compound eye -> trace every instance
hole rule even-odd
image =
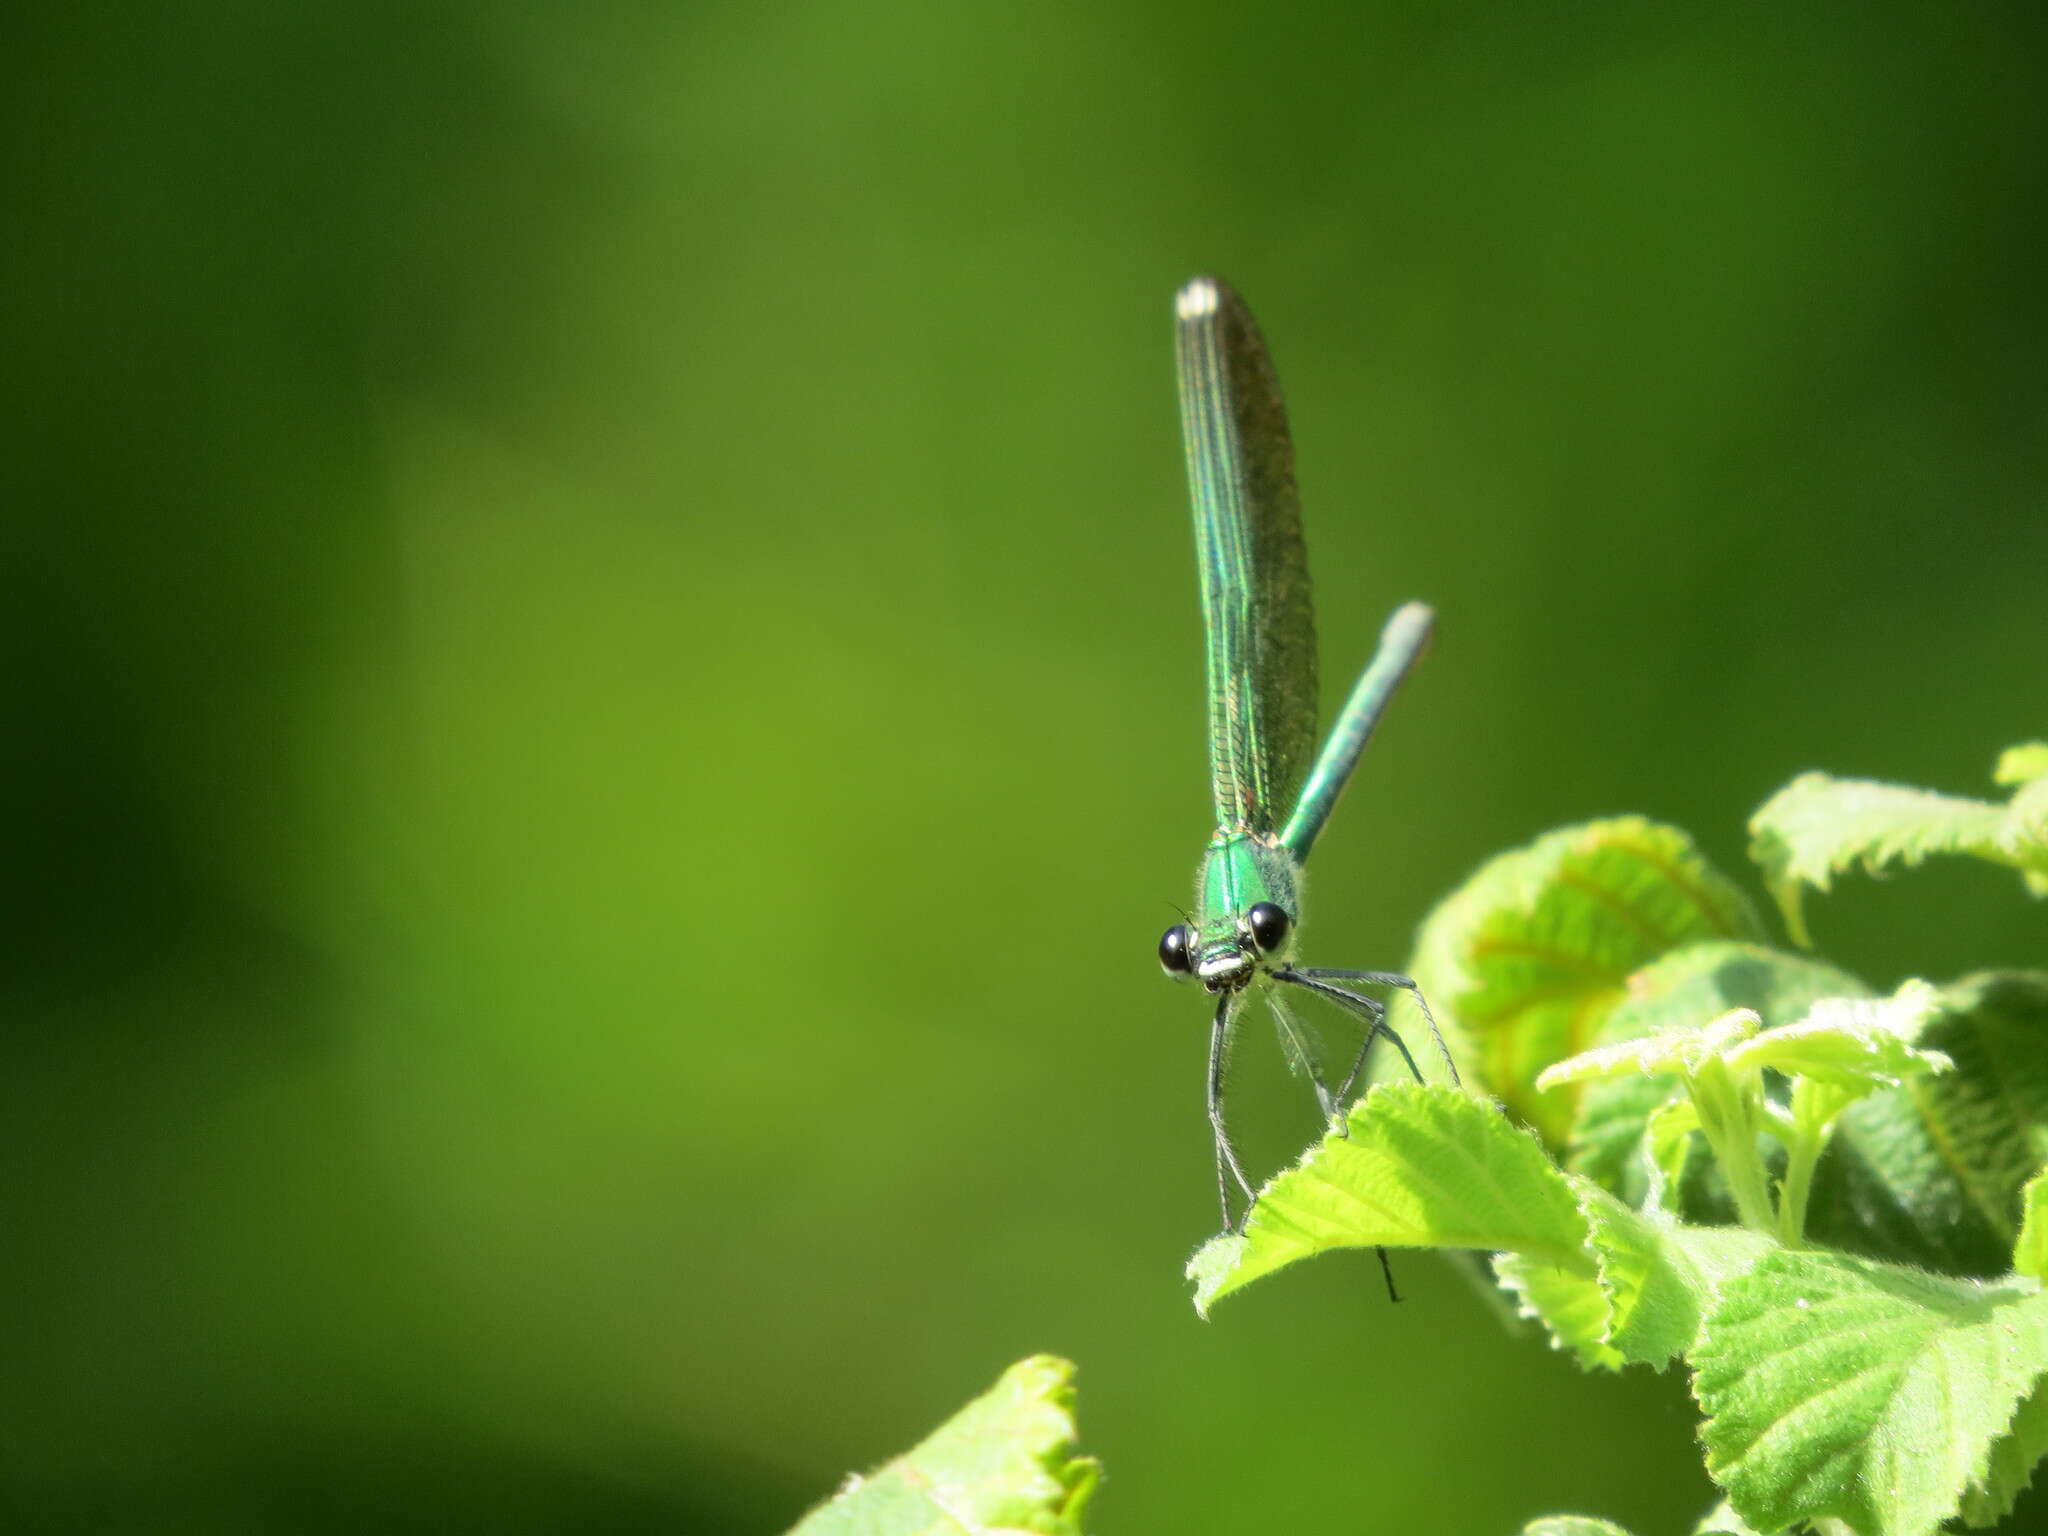
[[[1193,962],[1191,950],[1192,936],[1188,925],[1174,925],[1166,931],[1159,942],[1158,954],[1161,965],[1169,975],[1182,976],[1192,974]]]
[[[1279,948],[1284,942],[1290,926],[1290,918],[1282,908],[1272,902],[1258,902],[1246,912],[1246,923],[1256,944],[1263,950],[1270,952]]]

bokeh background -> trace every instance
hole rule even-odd
[[[2036,6],[1714,7],[658,4],[10,6],[1,27],[9,791],[5,944],[3,1484],[20,1531],[771,1532],[1039,1349],[1077,1358],[1102,1531],[1501,1530],[1561,1507],[1677,1532],[1708,1502],[1680,1377],[1591,1378],[1501,1327],[1449,1268],[1411,1256],[1393,1308],[1368,1255],[1311,1265],[1196,1321],[1179,1266],[1213,1226],[1200,1001],[1160,980],[1152,954],[1206,834],[1196,596],[1172,398],[1169,295],[1194,270],[1227,273],[1260,311],[1293,405],[1332,704],[1396,600],[1430,598],[1442,627],[1317,855],[1313,950],[1333,964],[1399,964],[1424,911],[1483,857],[1563,821],[1625,810],[1676,820],[1739,871],[1747,813],[1792,772],[1817,767],[1983,793],[1996,750],[2044,731],[2044,34]],[[1961,866],[1847,888],[1814,909],[1823,947],[1877,981],[2041,960],[2041,917],[1997,871]],[[1238,1109],[1268,1165],[1307,1138],[1312,1115],[1255,1041]]]

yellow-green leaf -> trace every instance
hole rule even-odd
[[[1768,1027],[1789,1023],[1803,1017],[1821,997],[1864,996],[1869,990],[1854,976],[1809,957],[1752,944],[1716,941],[1691,945],[1654,962],[1628,979],[1626,999],[1612,1011],[1603,1027],[1603,1044],[1679,1027],[1692,1029],[1736,1006],[1754,1009]],[[1584,1086],[1572,1130],[1568,1168],[1596,1180],[1637,1206],[1648,1198],[1647,1170],[1638,1155],[1647,1119],[1681,1089],[1667,1077],[1614,1078]],[[1709,1163],[1702,1163],[1693,1177],[1706,1181],[1699,1195],[1719,1182]]]
[[[2033,1281],[1995,1284],[1957,1280],[1831,1253],[1777,1250],[1727,1285],[1691,1354],[1710,1471],[1741,1516],[1762,1531],[1832,1515],[1864,1536],[1929,1536],[1965,1504],[1996,1501],[2016,1474],[1993,1457],[2048,1366],[2048,1297]]]
[[[994,1531],[1050,1536],[1081,1536],[1081,1516],[1100,1473],[1095,1460],[1072,1455],[1077,1435],[1072,1413],[1072,1364],[1053,1356],[1034,1356],[1012,1365],[988,1392],[968,1404],[920,1444],[869,1474],[850,1477],[841,1491],[794,1527],[789,1536],[985,1536]]]
[[[1833,998],[1817,1001],[1803,1019],[1763,1031],[1727,1053],[1731,1067],[1765,1067],[1818,1079],[1843,1088],[1863,1090],[1931,1072],[1946,1070],[1953,1064],[1941,1052],[1919,1049],[1912,1043],[1942,1008],[1940,995],[1930,984],[1909,979],[1889,998]]]
[[[1753,1009],[1739,1008],[1727,1011],[1701,1028],[1669,1030],[1600,1046],[1553,1064],[1538,1076],[1536,1086],[1542,1091],[1572,1083],[1641,1075],[1690,1075],[1712,1056],[1728,1057],[1758,1032],[1762,1022]]]
[[[2005,749],[2001,754],[1994,771],[1994,782],[2002,786],[2019,786],[2039,778],[2048,777],[2048,743],[2035,742],[2023,744]]]
[[[1999,761],[1999,782],[2020,784],[2010,806],[1910,787],[1812,772],[1795,778],[1758,809],[1751,821],[1751,856],[1760,866],[1794,940],[1803,947],[1812,946],[1801,906],[1805,888],[1828,892],[1835,876],[1857,866],[1873,874],[1889,864],[1912,866],[1935,854],[1965,854],[2021,871],[2037,895],[2048,878],[2048,777],[2036,771],[2045,749],[2038,744],[2009,750]]]
[[[1665,953],[1705,940],[1759,938],[1757,918],[1744,894],[1704,858],[1682,830],[1631,816],[1562,828],[1487,862],[1433,912],[1423,926],[1410,970],[1447,1022],[1472,1073],[1518,1117],[1536,1126],[1552,1145],[1561,1143],[1571,1121],[1575,1092],[1540,1096],[1533,1085],[1540,1070],[1597,1040],[1607,1013],[1625,998],[1629,977]]]
[[[2048,1280],[2048,1170],[2029,1181],[2022,1194],[2022,1223],[2014,1254],[2015,1272],[2040,1280]]]
[[[1496,1105],[1444,1085],[1403,1083],[1374,1086],[1350,1112],[1344,1133],[1334,1132],[1259,1192],[1241,1234],[1221,1236],[1197,1252],[1189,1264],[1198,1310],[1289,1263],[1339,1248],[1428,1246],[1518,1252],[1544,1263],[1592,1275],[1592,1261],[1584,1250],[1585,1225],[1568,1182],[1530,1133],[1512,1124]]]

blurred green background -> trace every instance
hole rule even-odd
[[[533,5],[13,7],[0,25],[10,670],[5,1108],[5,1496],[22,1531],[774,1531],[855,1468],[901,1449],[1027,1351],[1074,1356],[1102,1531],[1502,1530],[1561,1506],[1674,1532],[1709,1502],[1679,1376],[1595,1380],[1499,1326],[1448,1268],[1410,1256],[1395,1309],[1368,1255],[1287,1275],[1198,1323],[1179,1266],[1214,1224],[1200,1000],[1161,981],[1152,954],[1206,834],[1196,599],[1170,369],[1170,292],[1194,270],[1227,273],[1258,309],[1292,400],[1332,704],[1397,599],[1434,601],[1441,631],[1317,855],[1314,953],[1334,964],[1399,964],[1417,920],[1481,858],[1561,821],[1630,810],[1678,821],[1745,879],[1743,821],[1771,788],[1812,766],[1983,793],[1996,749],[2044,730],[2044,25],[2037,7]],[[2040,916],[1997,871],[1961,866],[1850,887],[1814,907],[1822,946],[1878,982],[2042,959]],[[1271,1166],[1313,1128],[1261,1039],[1242,1053],[1247,1137]]]

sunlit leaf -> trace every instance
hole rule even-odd
[[[1650,964],[1628,980],[1626,998],[1609,1014],[1599,1043],[1609,1043],[1679,1027],[1694,1028],[1734,1007],[1752,1008],[1769,1027],[1801,1019],[1820,998],[1862,996],[1869,990],[1852,975],[1808,957],[1744,943],[1708,942],[1688,946]],[[1680,1090],[1670,1078],[1621,1078],[1586,1084],[1571,1133],[1568,1165],[1639,1205],[1646,1199],[1645,1172],[1637,1154],[1648,1117]],[[1693,1202],[1706,1202],[1719,1180],[1709,1160],[1700,1160]],[[1686,1212],[1695,1219],[1727,1220],[1722,1201]]]
[[[1642,1075],[1683,1075],[1693,1073],[1711,1056],[1729,1057],[1760,1030],[1761,1020],[1753,1010],[1737,1007],[1694,1029],[1673,1029],[1589,1049],[1546,1068],[1537,1078],[1537,1088],[1545,1091],[1565,1084]]]
[[[1986,1475],[1965,1490],[1961,1512],[1966,1523],[1977,1528],[1994,1524],[2010,1512],[2020,1493],[2028,1487],[2044,1455],[2048,1455],[2048,1382],[2039,1382],[2015,1413],[2006,1434],[1993,1445]]]
[[[1745,1229],[1685,1227],[1633,1211],[1585,1180],[1574,1182],[1584,1202],[1596,1265],[1591,1276],[1504,1253],[1495,1260],[1499,1282],[1521,1300],[1523,1314],[1543,1324],[1554,1347],[1574,1352],[1588,1369],[1616,1370],[1631,1362],[1660,1367],[1690,1346],[1723,1285],[1769,1249],[1770,1239]]]
[[[2048,974],[2007,971],[1969,978],[1940,990],[1940,1009],[1921,1023],[1915,1048],[1948,1058],[1953,1069],[1870,1095],[1843,1112],[1817,1174],[1807,1229],[1814,1239],[1864,1254],[1906,1260],[1951,1272],[1990,1275],[2006,1270],[2017,1229],[2019,1188],[2048,1158]],[[1610,1015],[1609,1028],[1654,1032],[1686,1018],[1701,1020],[1732,1000],[1759,1007],[1770,1024],[1758,1043],[1820,1007],[1822,1022],[1889,1017],[1903,1041],[1927,999],[1916,987],[1904,992],[1898,1016],[1822,1000],[1828,992],[1853,996],[1866,990],[1855,979],[1810,959],[1742,945],[1699,945],[1660,961],[1630,981],[1631,997]],[[1623,1077],[1588,1085],[1573,1132],[1570,1165],[1640,1206],[1650,1195],[1640,1151],[1647,1119],[1676,1092],[1671,1079]],[[1692,1221],[1724,1222],[1728,1215],[1712,1160],[1700,1158],[1686,1170],[1682,1200],[1667,1192],[1666,1203]],[[1852,1058],[1867,1052],[1880,1068],[1895,1046],[1877,1041],[1840,1047]],[[1809,1031],[1792,1031],[1788,1039],[1816,1044]]]
[[[1751,821],[1751,850],[1797,944],[1811,946],[1801,904],[1805,888],[1828,892],[1835,876],[1857,867],[1873,873],[1888,865],[1912,866],[1935,854],[1964,854],[2016,869],[2034,877],[2048,877],[2048,798],[2047,779],[2025,772],[2039,763],[2042,746],[2010,749],[1999,763],[2001,781],[2023,784],[2010,806],[1899,785],[1809,773],[1794,779],[1757,810]]]
[[[1633,1354],[1617,1340],[1617,1317],[1625,1321],[1638,1311],[1641,1294],[1659,1260],[1657,1239],[1640,1230],[1640,1218],[1584,1179],[1570,1181],[1586,1222],[1594,1264],[1589,1268],[1568,1268],[1514,1252],[1495,1255],[1495,1274],[1500,1287],[1516,1298],[1520,1315],[1541,1325],[1554,1348],[1571,1351],[1588,1370],[1618,1370],[1643,1354]],[[1604,1246],[1593,1246],[1594,1234],[1604,1229]]]
[[[1694,1536],[1761,1536],[1737,1514],[1724,1499],[1705,1515],[1695,1529]]]
[[[2043,895],[2043,883],[2048,881],[2048,859],[2043,859],[2042,850],[2048,848],[2048,775],[2031,780],[2018,789],[2008,804],[2002,838],[2004,847],[2023,863],[2030,893]]]
[[[1077,1433],[1072,1414],[1072,1364],[1056,1357],[1035,1355],[1009,1368],[988,1393],[968,1404],[919,1445],[869,1474],[850,1477],[840,1492],[794,1527],[790,1536],[986,1536],[995,1531],[1055,1536],[1080,1536],[1082,1511],[1100,1473],[1096,1461],[1072,1455]]]
[[[1727,1053],[1731,1065],[1769,1067],[1789,1075],[1799,1074],[1850,1089],[1864,1089],[1950,1068],[1952,1064],[1942,1053],[1914,1047],[1926,1024],[1942,1010],[1937,989],[1923,981],[1909,979],[1889,998],[1835,998],[1818,1000],[1803,1019],[1764,1031]]]
[[[2048,895],[2048,862],[2027,856],[2048,848],[2048,743],[2032,743],[2007,749],[2000,759],[1993,777],[1998,784],[2016,787],[2008,806],[2003,835],[2006,848],[2029,862],[2024,872],[2030,892],[2037,896]]]
[[[2048,743],[2026,743],[2005,749],[1998,760],[1993,776],[1994,782],[2002,786],[2019,786],[2048,776]]]
[[[1631,1536],[1625,1528],[1603,1519],[1578,1515],[1552,1515],[1528,1522],[1522,1529],[1521,1536]]]
[[[1475,1075],[1517,1115],[1560,1144],[1571,1121],[1576,1092],[1538,1096],[1534,1079],[1543,1068],[1594,1043],[1610,1010],[1625,998],[1629,977],[1662,954],[1702,940],[1758,938],[1758,921],[1744,894],[1708,863],[1682,831],[1639,818],[1623,818],[1563,828],[1489,861],[1434,910],[1421,931],[1411,971],[1445,1019]]]
[[[1751,820],[1752,854],[1784,912],[1788,929],[1800,945],[1811,945],[1800,906],[1804,887],[1827,892],[1835,875],[1859,866],[1872,873],[1890,862],[1913,866],[1934,853],[1966,853],[1993,858],[2005,808],[1993,802],[1955,797],[1917,788],[1810,772],[1795,778],[1758,809]]]
[[[1618,1371],[1628,1363],[1626,1356],[1608,1340],[1612,1313],[1608,1298],[1595,1269],[1569,1269],[1512,1252],[1494,1255],[1494,1271],[1499,1286],[1516,1300],[1520,1316],[1539,1324],[1555,1349],[1572,1352],[1585,1369]]]
[[[2009,1232],[2017,1230],[2019,1190],[2048,1159],[2048,972],[2000,971],[1969,976],[1942,988],[1942,1010],[1922,1034],[1921,1045],[1939,1050],[1955,1062],[1955,1071],[1912,1084],[1913,1097],[1940,1141],[1947,1146],[1975,1200]]]
[[[1644,1124],[1642,1139],[1646,1169],[1651,1178],[1645,1209],[1669,1208],[1670,1196],[1682,1183],[1692,1144],[1692,1132],[1699,1128],[1699,1115],[1689,1096],[1666,1100],[1650,1114]]]
[[[1875,1256],[1908,1259],[1952,1272],[1990,1276],[2007,1270],[2020,1223],[2020,1191],[2048,1159],[2048,973],[1991,972],[1965,978],[1941,988],[1941,1010],[1923,1029],[1918,1044],[1950,1058],[1954,1069],[1863,1098],[1841,1114],[1831,1148],[1818,1168],[1808,1230],[1813,1240]]]
[[[2035,1176],[2024,1188],[2022,1200],[2022,1226],[2014,1251],[2014,1271],[2039,1280],[2048,1279],[2048,1171]]]
[[[1350,1112],[1345,1134],[1333,1133],[1260,1191],[1241,1234],[1219,1237],[1197,1252],[1189,1264],[1198,1309],[1289,1263],[1338,1248],[1424,1246],[1519,1252],[1535,1260],[1591,1275],[1593,1263],[1583,1250],[1585,1226],[1568,1183],[1531,1134],[1510,1122],[1497,1106],[1442,1084],[1375,1085]]]
[[[1866,1536],[1925,1536],[1958,1511],[1969,1489],[1988,1499],[2002,1475],[1992,1466],[1993,1449],[2007,1435],[2016,1410],[2048,1369],[2048,1295],[2032,1282],[1997,1284],[1954,1280],[1835,1254],[1778,1250],[1729,1283],[1691,1354],[1710,1470],[1744,1518],[1762,1530],[1778,1530],[1798,1520],[1835,1516]]]
[[[1666,1218],[1637,1213],[1591,1183],[1579,1180],[1601,1287],[1610,1306],[1605,1341],[1631,1362],[1659,1367],[1690,1348],[1725,1283],[1743,1272],[1771,1247],[1769,1238],[1741,1227],[1686,1227]]]

